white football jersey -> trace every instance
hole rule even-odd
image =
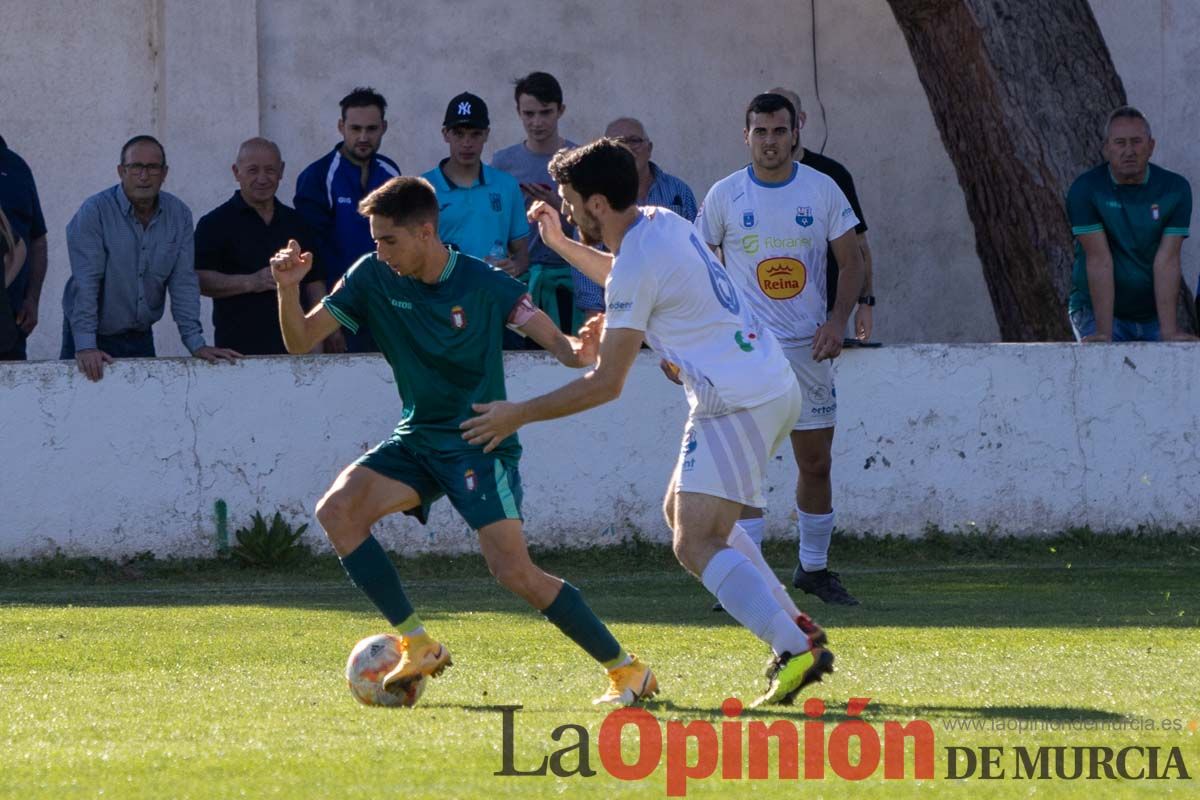
[[[723,268],[687,220],[662,207],[642,207],[637,221],[626,232],[606,283],[606,328],[623,328],[643,331],[648,344],[660,355],[679,367],[693,417],[712,417],[760,405],[785,394],[796,380],[777,340],[761,326]]]
[[[723,259],[728,272],[761,320],[784,344],[793,345],[812,338],[827,318],[826,264],[828,243],[854,228],[859,222],[845,195],[830,177],[794,161],[791,179],[775,184],[758,181],[750,165],[715,183],[706,196],[695,223],[706,243],[722,248]]]

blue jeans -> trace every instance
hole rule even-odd
[[[1114,317],[1112,328],[1112,342],[1161,341],[1159,322],[1155,320],[1140,322],[1125,320]],[[1077,341],[1096,332],[1096,322],[1092,308],[1082,308],[1069,312],[1070,321]]]
[[[136,357],[156,357],[152,331],[130,331],[118,334],[107,335],[97,334],[97,348],[115,358]],[[75,344],[68,320],[64,317],[63,328],[63,340],[60,355],[60,359],[74,359],[76,352]]]

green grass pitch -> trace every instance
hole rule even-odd
[[[605,687],[601,670],[547,623],[493,583],[477,559],[427,559],[401,564],[410,594],[433,635],[451,647],[456,665],[430,685],[416,710],[365,708],[353,701],[342,679],[344,660],[355,640],[387,628],[328,557],[281,576],[219,567],[184,570],[61,568],[46,577],[29,568],[0,574],[0,798],[336,798],[663,797],[668,793],[666,755],[647,779],[630,783],[612,777],[601,762],[597,740],[607,712],[589,703]],[[1162,548],[1100,543],[1019,546],[1019,553],[972,552],[884,543],[842,546],[837,566],[862,607],[831,608],[798,601],[828,627],[838,672],[808,695],[825,700],[825,738],[846,721],[850,697],[870,697],[863,719],[879,732],[887,722],[925,720],[934,733],[934,778],[915,781],[910,757],[904,779],[885,780],[882,766],[863,781],[846,781],[826,763],[824,780],[805,780],[803,752],[798,780],[779,779],[774,748],[766,780],[723,778],[720,759],[712,777],[686,781],[687,797],[1123,797],[1200,796],[1200,573],[1195,538]],[[720,704],[727,696],[749,701],[762,690],[765,647],[722,615],[710,613],[711,598],[659,548],[553,555],[542,562],[575,582],[622,642],[652,664],[661,682],[661,700],[647,706],[665,732],[670,721],[721,723]],[[1017,747],[1142,747],[1129,768],[1145,768],[1148,749],[1158,748],[1159,771],[1176,747],[1190,780],[1173,771],[1166,780],[1013,779],[1015,752]],[[503,776],[502,704],[524,706],[513,715],[513,766],[530,772],[553,752],[579,740],[573,728],[555,742],[550,732],[569,723],[586,729],[591,776]],[[1003,779],[947,778],[947,748],[1005,747],[998,763]],[[787,721],[804,733],[800,706],[745,712],[739,723]],[[783,576],[793,552],[780,544],[769,553]],[[640,752],[628,728],[622,757],[632,764]],[[577,750],[559,766],[577,768]],[[702,758],[694,745],[683,763]]]

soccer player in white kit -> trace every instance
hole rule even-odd
[[[737,537],[731,546],[731,531],[743,508],[763,506],[763,475],[771,454],[786,440],[801,409],[801,394],[792,370],[774,337],[760,326],[750,308],[689,223],[665,208],[636,206],[637,174],[633,153],[612,139],[603,139],[555,156],[550,165],[568,218],[590,242],[604,242],[607,254],[564,237],[557,212],[541,203],[529,210],[547,245],[595,281],[606,285],[607,306],[597,367],[582,378],[544,395],[521,402],[495,402],[473,406],[481,415],[463,423],[464,438],[489,450],[526,423],[574,414],[617,398],[643,341],[679,368],[690,410],[679,457],[663,504],[677,559],[712,592],[736,620],[773,648],[768,691],[754,702],[791,702],[799,691],[833,670],[824,632],[796,608],[751,541]],[[637,698],[647,678],[633,674],[613,677],[614,689],[625,703]],[[596,335],[594,323],[583,335]]]
[[[798,380],[805,400],[790,438],[799,473],[796,494],[800,543],[793,584],[829,603],[857,606],[858,602],[842,585],[837,573],[828,570],[828,552],[834,520],[830,474],[836,407],[832,360],[841,353],[844,329],[861,290],[864,270],[855,227],[859,221],[846,197],[831,178],[791,159],[798,137],[795,108],[786,97],[772,93],[756,95],[746,110],[745,136],[753,162],[713,185],[705,199],[695,224],[708,245],[717,250],[742,297],[780,342]],[[831,247],[840,266],[835,306],[827,316],[826,248]],[[737,525],[758,543],[762,543],[762,507],[747,511]]]

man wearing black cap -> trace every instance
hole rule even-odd
[[[508,174],[483,164],[481,157],[490,129],[487,106],[481,98],[468,92],[452,98],[447,107],[442,130],[450,155],[422,176],[434,186],[439,200],[439,235],[442,241],[469,255],[486,261],[516,277],[528,270],[528,247],[529,227],[519,183]]]

